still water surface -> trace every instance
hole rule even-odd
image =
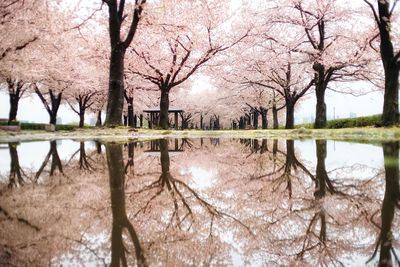
[[[376,266],[379,262],[399,266],[399,218],[399,144],[395,142],[374,145],[318,140],[281,140],[177,139],[121,144],[110,143],[104,144],[95,141],[79,142],[67,140],[0,144],[0,265],[13,266],[284,266]]]

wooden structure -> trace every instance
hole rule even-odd
[[[149,128],[152,129],[153,127],[153,123],[155,122],[156,118],[159,118],[160,112],[160,108],[158,107],[153,107],[155,108],[151,108],[143,110],[143,112],[149,114],[150,118],[149,123]],[[179,126],[178,125],[178,117],[179,113],[183,113],[184,112],[182,109],[174,108],[169,108],[168,113],[168,114],[173,113],[174,115],[174,125],[176,130],[178,130]],[[158,122],[157,123],[158,125]]]
[[[149,142],[148,143],[148,149],[143,152],[147,153],[152,154],[156,156],[159,156],[161,151],[160,146],[159,140],[153,140]],[[169,142],[168,147],[168,152],[170,153],[183,152],[184,150],[183,145],[183,141],[182,139],[180,143],[178,139],[174,139],[173,145],[175,146],[173,147],[171,147]]]

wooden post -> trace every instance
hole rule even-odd
[[[150,115],[149,118],[149,128],[152,129],[153,127],[153,114],[152,113],[148,114]]]
[[[178,130],[179,129],[178,122],[178,112],[174,112],[175,118],[175,130]]]

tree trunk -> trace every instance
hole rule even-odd
[[[17,148],[18,143],[9,143],[8,146],[9,146],[10,160],[10,166],[9,183],[8,187],[11,188],[15,187],[22,186],[24,185],[24,181],[23,176],[22,177],[23,172],[20,165],[19,160]]]
[[[254,129],[257,129],[258,127],[258,122],[259,112],[255,110],[253,114],[253,125]]]
[[[52,113],[48,115],[50,116],[50,118],[49,123],[55,125],[56,125],[57,121],[57,115],[56,113]]]
[[[169,94],[168,89],[162,88],[161,90],[160,109],[160,122],[159,126],[163,129],[168,129],[169,127],[168,110],[169,112]]]
[[[278,129],[279,127],[278,114],[278,110],[275,104],[273,104],[272,112],[273,114],[273,129]]]
[[[12,121],[16,121],[18,109],[18,105],[20,98],[16,93],[10,93],[9,98],[10,96],[10,105],[9,118],[8,122],[11,123]]]
[[[131,97],[129,97],[128,108],[128,126],[133,127],[135,127],[134,122],[134,113],[133,102],[133,98]]]
[[[95,141],[96,149],[96,150],[98,154],[102,154],[102,146],[101,142],[97,141]]]
[[[262,125],[262,129],[267,129],[268,127],[268,122],[267,118],[268,110],[263,108],[261,108]]]
[[[9,94],[9,100],[10,104],[9,117],[8,123],[10,124],[12,121],[16,121],[17,120],[17,116],[19,100],[20,100],[25,91],[25,90],[22,89],[24,85],[22,81],[18,81],[18,80],[13,81],[12,79],[7,79],[7,82]]]
[[[126,261],[123,233],[123,229],[126,228],[133,241],[138,264],[138,266],[147,266],[146,262],[140,242],[136,232],[133,226],[128,219],[126,214],[125,197],[125,178],[123,156],[121,144],[107,144],[106,148],[107,166],[108,164],[110,186],[111,198],[111,206],[113,222],[112,224],[111,243],[111,262],[110,266],[120,266],[120,263]]]
[[[133,123],[132,127],[137,128],[137,115],[134,115],[133,119]],[[133,110],[132,111],[133,113]]]
[[[316,112],[315,123],[314,127],[317,129],[325,128],[327,119],[326,114],[325,93],[326,90],[325,81],[322,80],[317,82],[315,89],[316,93],[316,98],[317,102],[316,107]]]
[[[200,118],[200,129],[204,130],[202,129],[204,129],[203,120],[203,116],[201,113]]]
[[[382,205],[381,217],[382,223],[381,221],[380,244],[380,251],[379,266],[393,266],[393,261],[391,253],[393,249],[393,238],[392,225],[395,213],[396,207],[400,198],[399,185],[399,143],[396,142],[383,143],[383,150],[385,162],[384,166],[385,170],[385,178],[386,184],[384,197]]]
[[[278,152],[278,141],[279,140],[275,139],[273,141],[273,154],[274,158],[275,158]]]
[[[393,62],[387,66],[385,70],[385,86],[384,101],[382,117],[382,124],[385,126],[394,125],[399,122],[399,110],[398,106],[399,90],[399,69],[396,65],[396,62]]]
[[[48,92],[50,96],[50,107],[48,103],[48,102],[44,97],[37,87],[36,86],[35,91],[35,92],[38,96],[42,102],[45,107],[47,112],[48,112],[50,119],[49,123],[55,125],[56,125],[57,113],[61,103],[62,97],[62,92],[61,92],[56,95],[54,95],[53,91],[49,88]]]
[[[143,128],[143,114],[141,114],[139,118],[140,122],[140,128]]]
[[[162,170],[162,174],[167,177],[170,172],[170,161],[168,147],[168,140],[164,139],[160,139],[159,141],[160,151],[160,158]]]
[[[128,126],[128,119],[127,115],[123,115],[123,124],[124,126]]]
[[[58,95],[54,95],[53,91],[51,90],[49,90],[51,103],[51,109],[49,113],[50,117],[50,124],[52,124],[56,125],[57,121],[57,115],[61,102],[62,96],[62,92],[58,93]]]
[[[51,177],[54,173],[57,168],[62,175],[63,173],[63,169],[62,162],[59,156],[57,148],[57,141],[53,140],[54,141],[50,141],[50,151],[52,159],[50,171],[50,175]]]
[[[97,114],[97,118],[96,125],[94,126],[99,127],[103,126],[102,125],[102,120],[101,115],[102,111],[100,109]]]
[[[286,123],[285,128],[288,129],[293,129],[294,127],[294,103],[292,101],[288,100],[286,100]]]
[[[79,123],[79,128],[83,128],[84,127],[84,123],[85,111],[83,110],[81,110],[79,117],[80,118]]]
[[[390,2],[396,2],[394,1],[378,1],[378,10],[379,16],[376,20],[379,29],[380,39],[380,52],[385,74],[385,89],[383,110],[382,117],[382,125],[387,126],[394,125],[399,123],[399,115],[398,100],[400,61],[400,51],[395,52],[392,37],[394,25],[392,25],[391,16],[391,6]]]
[[[295,153],[294,140],[286,140],[286,154],[285,169],[284,169],[287,179],[287,189],[289,194],[289,198],[293,197],[292,196],[292,181],[291,179],[292,169],[295,169],[296,158]]]
[[[105,125],[109,127],[114,126],[121,125],[121,121],[122,117],[124,101],[124,60],[125,50],[121,43],[114,47],[111,52],[109,82],[108,99]]]
[[[327,173],[325,165],[325,161],[327,154],[326,146],[327,144],[326,140],[316,140],[316,149],[317,161],[315,182],[315,184],[316,182],[314,195],[318,200],[326,195],[326,183]]]

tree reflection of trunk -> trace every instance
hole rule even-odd
[[[273,153],[274,157],[276,157],[278,150],[278,141],[279,140],[275,139],[273,141]]]
[[[95,142],[96,146],[96,150],[98,154],[102,154],[102,143],[96,140]]]
[[[309,251],[313,247],[318,247],[322,250],[326,249],[327,234],[326,215],[324,208],[320,202],[326,195],[328,185],[328,191],[332,193],[336,192],[327,174],[325,162],[327,154],[327,150],[326,148],[327,144],[327,140],[316,140],[316,150],[317,160],[316,173],[315,178],[311,176],[315,183],[316,190],[314,191],[315,203],[318,208],[308,226],[306,238],[305,238],[301,252],[299,253],[299,257],[303,257],[305,252]],[[318,242],[316,244],[312,244],[309,240],[314,236],[318,238]],[[313,232],[317,227],[319,221],[320,222],[319,235]]]
[[[296,162],[297,160],[295,155],[294,144],[294,140],[286,140],[286,160],[284,173],[284,177],[288,178],[287,179],[287,188],[289,192],[289,198],[293,197],[292,196],[292,183],[291,179],[292,167],[295,171],[296,167]]]
[[[57,149],[57,144],[56,140],[52,140],[51,142],[50,140],[50,149],[43,162],[41,166],[35,175],[35,180],[34,178],[35,183],[38,180],[44,169],[47,165],[51,156],[52,160],[50,170],[50,176],[53,176],[56,169],[58,169],[61,174],[65,174],[63,172],[63,167]]]
[[[125,177],[122,147],[121,145],[109,143],[111,144],[106,144],[106,152],[110,183],[111,199],[111,204],[113,220],[111,243],[111,266],[128,266],[125,253],[126,249],[123,240],[123,228],[127,229],[134,245],[137,262],[137,266],[147,266],[146,260],[143,253],[141,245],[136,232],[133,226],[127,218],[125,207]]]
[[[394,266],[392,256],[393,255],[398,266],[400,266],[400,261],[393,247],[393,236],[391,228],[394,217],[396,206],[399,207],[400,196],[399,179],[399,142],[389,142],[383,144],[385,178],[386,182],[385,189],[385,193],[382,206],[381,215],[381,228],[379,237],[373,255],[369,261],[371,261],[376,255],[379,245],[380,249],[379,266]]]
[[[266,139],[262,139],[261,149],[260,150],[260,154],[265,154],[263,153],[268,152],[268,140]]]
[[[24,179],[24,175],[26,178],[26,176],[22,169],[20,165],[19,160],[17,149],[17,147],[18,143],[9,143],[8,146],[9,146],[10,160],[11,160],[10,165],[9,183],[8,187],[11,188],[16,187],[23,186],[25,182]]]
[[[135,146],[133,142],[127,144],[128,150],[128,159],[125,166],[125,174],[128,174],[128,168],[132,175],[134,172],[134,146]]]
[[[79,164],[81,171],[82,169],[87,170],[95,170],[95,169],[92,165],[93,159],[90,158],[86,153],[85,146],[85,142],[80,141],[79,158]]]
[[[276,179],[276,183],[275,187],[279,186],[281,183],[286,182],[287,184],[286,189],[288,190],[289,194],[289,198],[292,198],[292,179],[294,172],[298,170],[298,168],[302,170],[305,174],[311,177],[312,177],[312,175],[306,167],[298,160],[296,156],[294,144],[294,140],[286,140],[286,159],[284,167],[284,171],[282,175]],[[275,141],[274,144],[274,148],[272,149],[275,149]]]
[[[168,224],[167,228],[173,227],[175,226],[181,230],[183,230],[184,222],[191,221],[187,226],[187,230],[191,229],[195,217],[192,208],[193,205],[200,205],[210,216],[210,230],[209,237],[212,237],[214,228],[214,219],[219,218],[226,217],[231,219],[246,229],[251,234],[253,234],[248,226],[233,216],[217,209],[217,207],[206,201],[198,192],[183,181],[172,176],[170,169],[169,145],[169,141],[165,139],[158,140],[159,143],[160,151],[161,173],[159,179],[148,185],[133,194],[143,194],[148,197],[148,201],[144,205],[136,214],[148,212],[152,202],[156,200],[156,198],[162,196],[162,192],[168,192],[168,196],[172,198],[173,204],[173,211]],[[176,221],[176,225],[172,224]]]
[[[326,168],[325,162],[327,154],[327,141],[325,140],[316,140],[316,146],[317,162],[316,175],[315,179],[316,187],[314,194],[316,198],[321,198],[325,196],[326,194],[326,190],[333,194],[335,193],[339,193],[340,195],[340,192],[336,191],[327,173]]]

